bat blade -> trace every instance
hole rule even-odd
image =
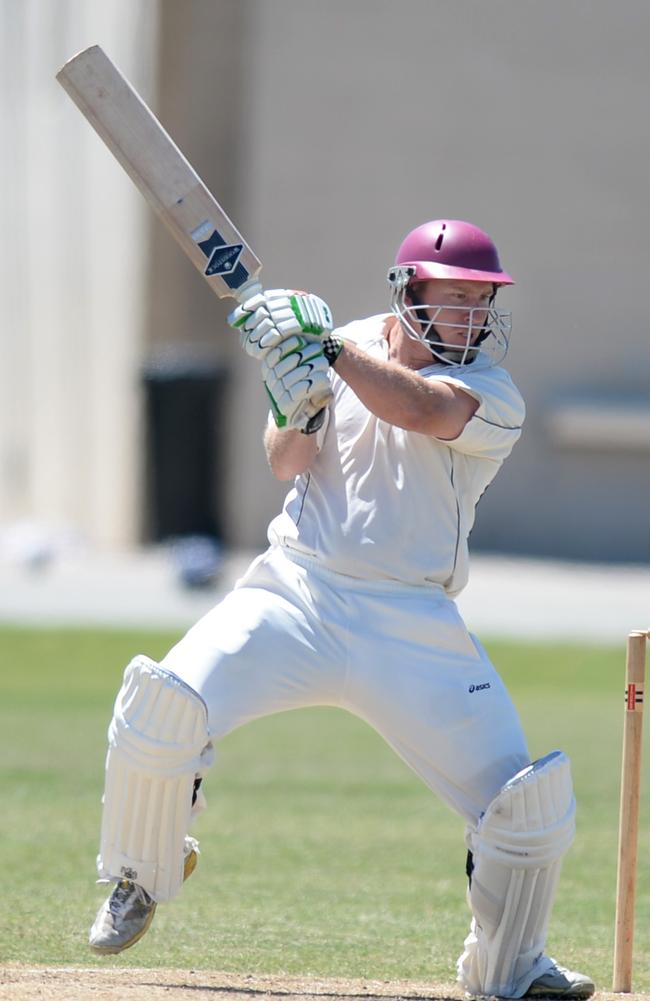
[[[101,48],[95,45],[81,52],[68,61],[57,74],[57,79],[133,181],[218,297],[240,298],[257,287],[261,263],[228,216],[146,104]]]

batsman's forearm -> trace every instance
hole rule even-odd
[[[314,460],[318,451],[316,435],[306,435],[296,430],[283,430],[269,424],[266,429],[264,437],[264,443],[267,457],[272,473],[278,480],[287,481],[306,471]]]
[[[345,342],[344,347],[334,364],[334,370],[354,391],[364,405],[379,418],[398,427],[428,434],[444,434],[454,406],[453,392],[447,384],[428,381],[415,371],[392,361],[385,361],[372,357],[350,342]]]

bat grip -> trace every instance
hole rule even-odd
[[[236,300],[241,303],[245,300],[263,291],[263,286],[257,277],[253,277],[239,287],[236,291]]]

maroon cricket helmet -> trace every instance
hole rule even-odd
[[[457,220],[434,220],[417,227],[406,236],[397,253],[395,264],[402,267],[411,267],[415,269],[412,280],[441,279],[457,279],[490,282],[496,285],[511,285],[515,282],[501,267],[496,246],[485,232],[470,223]]]

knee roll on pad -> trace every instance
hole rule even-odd
[[[158,902],[168,900],[178,892],[183,881],[183,845],[190,825],[195,784],[212,762],[214,755],[208,732],[206,707],[201,697],[188,686],[145,657],[136,657],[127,668],[115,704],[113,718],[109,727],[100,853],[97,862],[100,878],[128,878],[138,883]]]
[[[544,954],[547,928],[559,876],[562,858],[570,846],[575,833],[575,806],[569,760],[562,751],[554,751],[521,771],[505,785],[483,815],[471,840],[473,863],[469,900],[473,915],[471,930],[458,963],[459,980],[471,994],[518,998],[522,996],[535,978],[542,975],[551,964]]]

